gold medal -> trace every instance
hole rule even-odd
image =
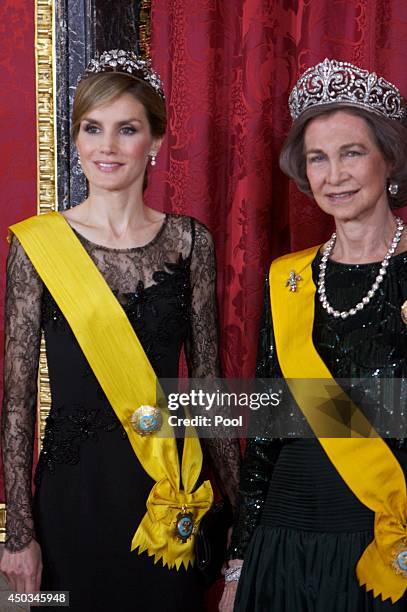
[[[162,418],[161,411],[156,407],[147,405],[143,405],[134,411],[131,417],[131,424],[134,430],[141,435],[144,436],[150,435],[161,429],[162,423]]]

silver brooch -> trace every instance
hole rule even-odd
[[[302,280],[302,277],[293,270],[289,272],[289,277],[286,282],[285,286],[288,287],[290,292],[296,292],[297,290],[297,283]]]

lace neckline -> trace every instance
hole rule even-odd
[[[82,242],[87,244],[94,248],[107,252],[126,253],[141,251],[145,250],[153,246],[157,243],[164,231],[168,223],[169,218],[169,214],[165,212],[165,215],[160,227],[157,232],[149,242],[144,245],[124,248],[117,248],[104,246],[94,242],[90,240],[84,236],[71,225],[65,217],[65,219],[69,226],[75,234]]]

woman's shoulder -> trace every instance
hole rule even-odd
[[[63,224],[61,215],[55,211],[49,211],[48,213],[33,215],[17,222],[9,226],[7,239],[10,243],[17,240],[24,243],[34,235],[38,238],[53,232],[60,228],[61,224]]]
[[[203,222],[192,216],[175,213],[167,213],[168,219],[175,225],[185,228],[185,229],[193,227],[199,231],[210,233],[209,229],[207,227]]]
[[[184,215],[176,213],[167,213],[167,226],[170,232],[172,230],[183,234],[184,237],[189,237],[192,243],[213,245],[213,239],[210,231],[205,224],[194,217],[188,215]]]
[[[205,224],[191,216],[174,213],[168,213],[165,236],[163,236],[163,240],[170,243],[178,245],[178,249],[183,253],[183,255],[194,262],[198,259],[211,259],[214,254],[214,244],[212,236]]]
[[[32,235],[33,232],[38,235],[38,233],[42,231],[41,227],[47,225],[45,222],[49,217],[56,216],[55,211],[40,215],[32,215],[16,222],[8,227],[7,240],[10,245],[10,252],[16,251],[16,253],[24,251],[22,243],[26,237]]]
[[[53,213],[47,213],[44,215],[37,215],[39,214],[32,215],[16,221],[16,222],[9,226],[9,235],[14,232],[14,229],[16,229],[27,226],[36,224],[40,224],[44,217],[45,217]]]

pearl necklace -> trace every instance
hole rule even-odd
[[[335,310],[327,300],[325,286],[325,276],[328,259],[332,252],[336,241],[336,233],[333,233],[323,252],[323,256],[319,265],[320,273],[319,271],[318,287],[319,299],[323,307],[329,315],[333,315],[336,319],[340,317],[344,319],[355,314],[363,309],[372,299],[383,280],[387,272],[387,268],[389,264],[389,260],[394,253],[400,240],[404,227],[403,219],[396,217],[396,230],[390,246],[384,258],[381,263],[379,271],[371,288],[366,295],[355,307],[345,311]]]

